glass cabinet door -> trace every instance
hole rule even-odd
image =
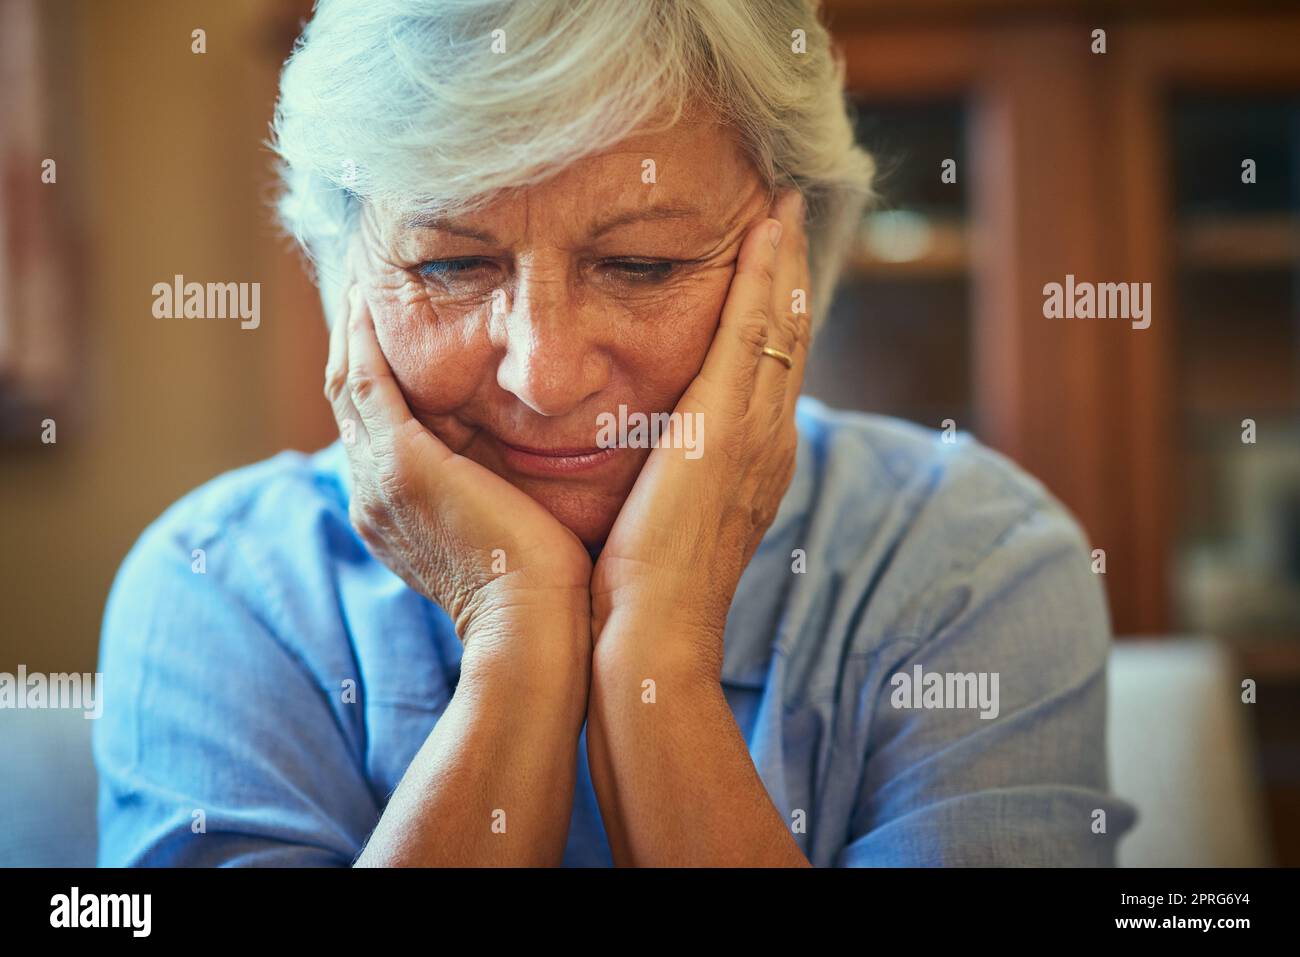
[[[1174,261],[1177,308],[1174,366],[1177,469],[1174,617],[1178,628],[1228,637],[1291,633],[1300,638],[1300,96],[1181,94],[1170,103]]]
[[[866,213],[831,310],[814,340],[803,391],[833,406],[896,416],[938,429],[944,419],[952,419],[964,430],[975,429],[971,363],[970,287],[967,257],[967,196],[963,177],[950,184],[941,179],[943,161],[954,160],[964,170],[966,109],[960,100],[882,102],[859,99],[855,103],[858,141],[871,152],[877,164],[877,200]]]

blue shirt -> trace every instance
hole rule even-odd
[[[962,433],[946,443],[939,434],[889,418],[834,411],[805,396],[798,405],[799,451],[795,479],[737,591],[726,629],[722,686],[764,786],[816,866],[933,865],[1109,865],[1136,812],[1108,794],[1105,739],[1105,677],[1110,628],[1101,584],[1078,526],[1036,480]],[[344,451],[338,443],[314,455],[288,452],[217,478],[175,504],[143,534],[118,573],[106,610],[101,647],[105,708],[92,739],[100,780],[101,865],[349,865],[360,852],[398,782],[456,691],[461,648],[447,617],[370,555],[349,525]],[[564,864],[606,866],[612,862],[586,760],[584,732]]]

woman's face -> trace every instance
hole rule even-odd
[[[433,224],[400,209],[367,206],[352,250],[353,264],[371,308],[380,344],[415,416],[453,450],[481,464],[538,500],[590,547],[604,541],[650,450],[630,448],[600,450],[596,443],[599,414],[670,412],[701,366],[717,325],[745,231],[768,214],[768,198],[758,176],[722,126],[693,120],[664,133],[633,136],[606,152],[577,161],[541,185],[506,193],[479,212]]]

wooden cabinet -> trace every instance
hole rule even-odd
[[[937,428],[949,417],[1041,478],[1079,516],[1095,548],[1106,549],[1107,585],[1117,634],[1163,633],[1176,629],[1300,635],[1300,469],[1292,468],[1300,431],[1300,13],[1275,13],[1272,6],[1240,4],[1229,17],[1198,5],[1130,4],[1097,12],[1091,4],[1061,2],[1026,7],[1016,3],[829,3],[830,28],[844,54],[862,140],[882,160],[884,204],[864,222],[862,247],[816,350],[809,389],[829,401],[908,417]],[[1146,329],[1115,319],[1048,319],[1043,312],[1045,284],[1080,281],[1151,283],[1151,323]],[[957,184],[940,181],[944,158],[957,160]],[[1215,595],[1244,606],[1237,618],[1215,607]],[[1255,444],[1242,442],[1244,419],[1256,421]],[[1241,181],[1245,159],[1254,159],[1254,184]],[[1102,54],[1094,30],[1105,30]]]

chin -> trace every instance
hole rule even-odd
[[[560,523],[573,532],[590,552],[596,552],[607,538],[625,498],[624,494],[612,492],[595,492],[590,489],[576,489],[545,482],[518,483],[518,487],[544,506]]]

